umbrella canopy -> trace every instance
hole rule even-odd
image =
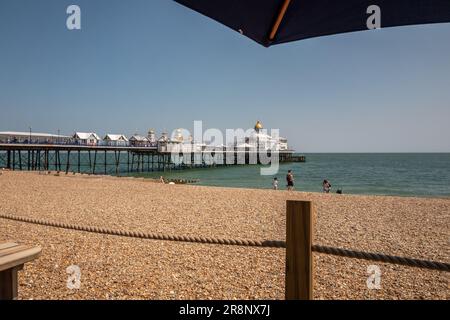
[[[241,33],[259,43],[267,47],[271,45],[321,36],[371,29],[379,23],[380,28],[407,25],[450,22],[450,0],[174,0],[177,2],[203,14]]]

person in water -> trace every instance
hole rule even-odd
[[[287,183],[287,189],[288,191],[292,191],[294,188],[294,177],[292,171],[293,170],[288,170],[288,173],[286,177]]]
[[[272,185],[272,186],[274,190],[278,190],[278,186],[279,182],[276,176],[273,180]]]
[[[323,192],[325,193],[329,193],[332,187],[331,183],[327,180],[325,179],[323,182]]]

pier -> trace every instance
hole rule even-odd
[[[181,152],[179,153],[159,151],[157,147],[105,146],[72,145],[48,144],[26,144],[2,143],[0,147],[0,168],[12,170],[45,171],[56,171],[70,173],[79,173],[119,175],[123,173],[131,173],[179,170],[193,168],[206,168],[223,166],[255,164],[252,160],[256,159],[256,163],[261,164],[258,154],[247,151],[226,150],[222,151]],[[305,158],[301,156],[294,156],[292,151],[279,151],[279,163],[292,162],[304,162]],[[270,157],[270,151],[266,154]]]

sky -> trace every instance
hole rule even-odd
[[[192,130],[194,120],[202,120],[204,128],[251,128],[258,119],[269,129],[280,129],[280,135],[288,138],[290,146],[300,152],[450,152],[450,23],[392,28],[322,37],[265,48],[220,24],[169,0],[42,0],[38,1],[0,0],[0,131],[27,131],[71,134],[75,131],[105,133],[144,134],[150,127],[159,132],[181,127]],[[81,7],[81,30],[68,30],[66,26],[66,9],[71,3]]]

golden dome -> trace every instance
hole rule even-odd
[[[263,129],[262,123],[260,121],[256,121],[258,122],[255,124],[255,130],[258,130]]]

